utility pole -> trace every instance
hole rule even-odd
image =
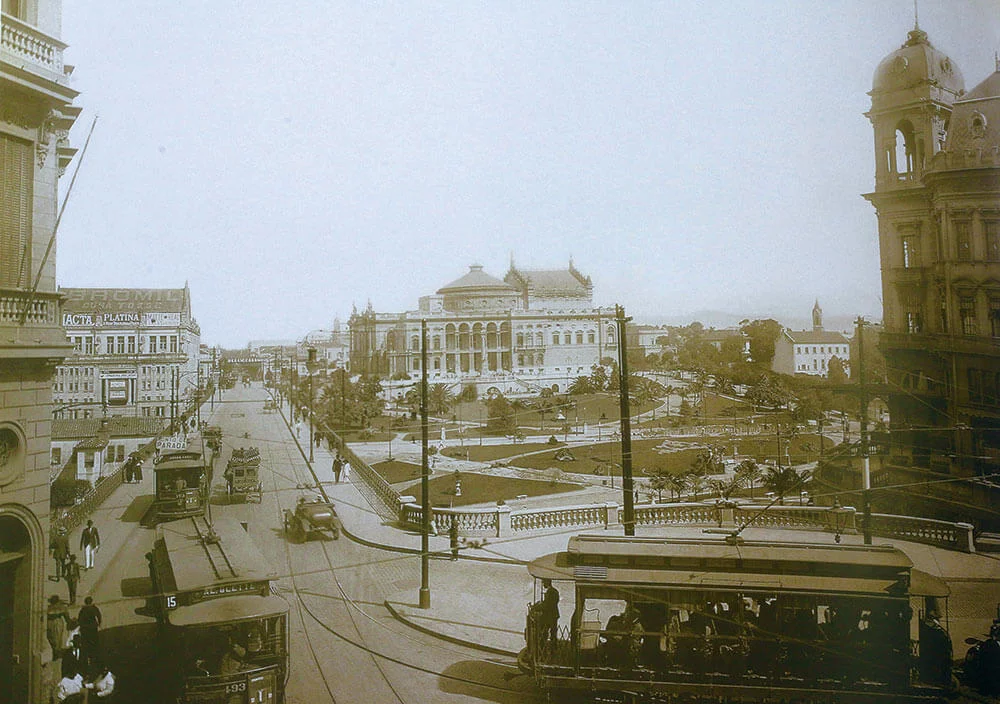
[[[421,542],[421,584],[419,592],[419,607],[423,609],[430,609],[429,568],[429,536],[431,523],[430,518],[428,445],[428,422],[427,399],[428,392],[427,379],[427,326],[425,318],[421,323],[421,399],[420,404],[421,426],[421,487],[422,519]]]
[[[868,405],[867,388],[864,376],[863,336],[864,318],[860,315],[856,320],[856,333],[858,341],[858,367],[859,397],[861,410],[860,419],[860,442],[863,466],[863,529],[864,545],[872,545],[871,519],[870,448],[867,427],[867,415]]]
[[[616,305],[616,320],[618,332],[619,371],[620,379],[620,418],[622,455],[622,467],[623,479],[622,484],[624,504],[624,535],[629,536],[635,536],[634,503],[632,473],[632,459],[628,381],[629,377],[627,358],[626,325],[631,319],[626,317],[623,306]]]
[[[309,403],[308,407],[309,419],[309,448],[310,446],[309,459],[310,464],[314,461],[313,411],[314,401],[313,376],[313,369],[316,359],[316,349],[311,347],[307,351],[307,370],[309,382]]]

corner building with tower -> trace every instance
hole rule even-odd
[[[70,86],[71,67],[63,63],[64,43],[60,40],[62,0],[3,0],[0,16],[0,703],[48,702],[46,679],[53,674],[52,654],[45,636],[44,584],[49,540],[49,461],[52,379],[54,370],[70,350],[62,324],[62,298],[56,287],[55,230],[58,208],[58,182],[75,153],[67,136],[81,109],[72,104],[78,93]]]
[[[886,392],[892,427],[889,465],[970,477],[1000,472],[1000,60],[996,71],[967,92],[960,68],[930,42],[927,33],[915,26],[902,46],[884,58],[875,71],[868,116],[874,129],[875,190],[865,196],[877,210],[881,268],[884,332],[880,338],[888,373]]]

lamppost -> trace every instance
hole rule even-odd
[[[310,346],[307,350],[307,373],[309,384],[308,414],[309,426],[309,461],[311,464],[314,460],[314,401],[313,378],[316,361],[316,349]]]

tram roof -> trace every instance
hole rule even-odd
[[[912,569],[912,562],[903,552],[891,546],[830,546],[805,543],[770,543],[757,541],[731,545],[720,539],[673,539],[583,535],[570,538],[567,551],[543,556],[528,564],[529,573],[538,578],[572,581],[576,583],[709,589],[744,589],[880,595],[901,595],[946,596],[949,590],[946,584],[933,576]],[[908,573],[912,580],[908,589],[900,578]]]
[[[740,589],[756,591],[789,591],[807,593],[823,593],[898,596],[899,580],[883,578],[840,577],[792,574],[749,573],[734,571],[671,570],[625,567],[592,567],[571,564],[566,558],[566,553],[555,553],[538,558],[529,564],[529,573],[538,578],[573,581],[578,584],[599,585],[621,588],[626,596],[632,590],[648,586],[707,590],[718,589]]]
[[[203,601],[191,605],[179,607],[169,612],[168,619],[173,626],[208,626],[242,620],[255,619],[282,614],[288,611],[288,603],[280,597],[272,595],[263,597],[256,594],[250,594]]]
[[[578,559],[601,556],[670,557],[724,560],[763,561],[780,564],[799,564],[814,563],[907,569],[912,568],[912,562],[902,551],[892,546],[828,545],[812,543],[749,541],[731,544],[720,538],[704,538],[670,539],[651,537],[635,537],[581,535],[570,537],[567,552]]]
[[[211,526],[218,537],[218,543],[201,540],[195,519],[175,521],[158,526],[154,555],[156,566],[161,572],[159,580],[163,591],[186,592],[219,585],[276,579],[277,575],[268,565],[248,534],[237,521],[218,517]]]

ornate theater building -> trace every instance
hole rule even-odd
[[[578,376],[589,374],[592,365],[617,354],[614,307],[593,307],[593,283],[570,263],[565,270],[523,270],[511,265],[503,280],[491,276],[478,265],[472,265],[467,273],[431,294],[420,298],[418,309],[401,313],[378,313],[370,305],[362,312],[354,311],[349,321],[352,371],[401,380],[418,378],[421,371],[421,320],[428,321],[428,376],[432,383],[447,383],[457,387],[473,383],[481,394],[495,390],[505,394],[536,393],[545,387],[562,392]]]

